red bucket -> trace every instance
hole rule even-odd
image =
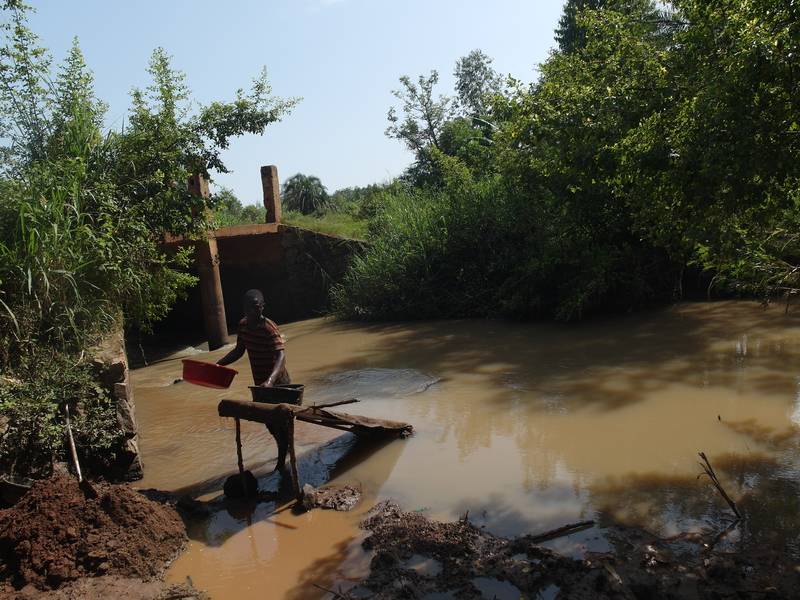
[[[228,388],[238,371],[224,366],[188,359],[183,359],[183,379],[191,383],[202,386],[221,389]]]

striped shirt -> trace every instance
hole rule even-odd
[[[279,351],[284,350],[284,340],[277,326],[273,321],[266,319],[254,329],[248,327],[246,317],[239,322],[238,329],[238,339],[246,348],[252,371],[255,385],[260,385],[269,378],[277,361]],[[284,363],[284,367],[274,383],[278,384],[291,382]]]

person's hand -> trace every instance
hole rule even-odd
[[[267,380],[261,384],[261,387],[273,387],[273,384],[271,379],[269,379]]]

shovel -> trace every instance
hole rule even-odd
[[[89,481],[83,478],[79,462],[75,443],[71,427],[69,408],[67,404],[65,404],[66,425],[73,464],[76,472],[80,489],[83,491],[85,496],[91,498],[98,498],[98,493]]]

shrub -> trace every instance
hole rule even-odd
[[[23,359],[12,376],[0,376],[0,414],[6,421],[0,432],[0,470],[21,476],[44,477],[52,473],[53,461],[69,459],[66,443],[65,406],[69,406],[73,417],[72,428],[80,459],[84,465],[107,466],[113,464],[122,434],[116,416],[115,405],[107,390],[96,382],[93,370],[89,365],[79,362],[79,357],[42,350]]]

